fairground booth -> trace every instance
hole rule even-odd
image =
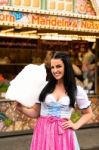
[[[8,87],[10,82],[26,65],[31,64],[41,64],[49,60],[53,52],[58,51],[64,51],[69,54],[72,61],[76,79],[78,84],[84,87],[84,88],[87,93],[89,98],[92,103],[92,108],[94,114],[92,120],[84,127],[99,126],[99,0],[0,0],[0,136],[6,136],[20,134],[24,134],[31,133],[32,128],[35,126],[36,119],[31,119],[15,111],[14,106],[14,102],[9,101],[4,98]],[[73,115],[72,119],[75,121],[80,118],[80,112],[77,110]]]

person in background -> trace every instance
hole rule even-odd
[[[63,52],[56,52],[52,57],[50,62],[51,74],[47,84],[46,85],[40,93],[38,102],[31,108],[27,108],[18,103],[16,105],[16,109],[21,112],[28,116],[33,118],[37,118],[37,122],[33,133],[33,137],[31,143],[30,150],[80,150],[79,144],[76,136],[75,131],[88,122],[92,117],[92,113],[91,104],[85,92],[82,87],[76,85],[75,78],[71,62],[70,61],[69,56],[67,55]],[[81,109],[82,114],[80,119],[76,122],[74,123],[70,120],[71,116],[72,112],[76,105],[78,105],[79,109]]]
[[[84,86],[84,88],[88,90],[94,90],[95,75],[96,66],[95,62],[95,58],[96,58],[94,53],[93,52],[91,48],[88,48],[88,50],[84,55],[82,61],[82,71],[84,82],[83,80]]]

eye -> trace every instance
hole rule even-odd
[[[55,66],[51,66],[51,69],[55,68],[53,67]]]
[[[60,65],[55,66],[58,68],[59,68],[63,67]]]

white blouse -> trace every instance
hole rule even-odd
[[[59,100],[57,101],[52,94],[48,94],[45,99],[45,101],[41,103],[41,111],[40,115],[43,116],[54,116],[62,118],[70,118],[71,114],[73,110],[73,108],[69,106],[70,102],[70,99],[68,95],[67,97],[67,95],[63,97]],[[77,89],[76,104],[78,105],[79,109],[83,109],[89,107],[91,103],[91,100],[90,102],[86,93],[82,87],[78,86],[77,85]]]

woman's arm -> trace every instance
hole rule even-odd
[[[84,109],[80,112],[82,112],[82,115],[80,119],[74,124],[76,129],[78,129],[85,124],[89,122],[88,121],[92,118],[93,115],[91,107],[86,108],[88,109]]]
[[[75,130],[79,129],[79,128],[85,124],[91,119],[93,115],[91,107],[87,107],[89,108],[84,109],[80,112],[82,112],[82,115],[80,119],[75,123],[73,123],[70,119],[63,123],[63,127],[64,129],[69,128],[71,128]]]
[[[41,106],[39,103],[34,104],[32,108],[28,108],[23,106],[19,103],[16,103],[16,109],[22,113],[28,116],[29,117],[34,118],[38,118],[40,116],[40,112]]]

